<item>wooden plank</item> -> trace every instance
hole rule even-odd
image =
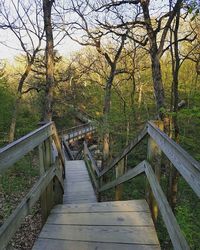
[[[63,169],[63,173],[65,170],[65,163],[64,154],[62,150],[62,146],[60,142],[60,141],[56,128],[55,124],[53,123],[52,129],[53,131],[52,137],[55,143],[56,148],[58,152],[59,157],[62,163]]]
[[[14,142],[9,144],[0,150],[0,174],[1,174],[12,165],[17,161],[19,160],[26,154],[32,150],[37,146],[39,145],[48,138],[54,133],[53,128],[53,122],[51,122],[34,131],[26,135]]]
[[[153,167],[153,169],[155,173],[156,179],[157,177],[158,182],[160,182],[161,168],[162,152],[161,150],[155,141],[153,140],[151,136],[148,137],[147,156],[147,160]],[[157,203],[154,197],[148,181],[146,183],[146,193],[147,201],[149,205],[154,223],[156,223],[158,216],[158,208]],[[164,127],[163,121],[160,121],[158,120],[153,122],[157,125],[156,126],[163,130],[164,129],[163,125]]]
[[[152,169],[151,165],[146,161],[145,162],[145,171],[151,187],[153,193],[159,207],[162,217],[164,221],[170,237],[175,250],[185,250],[190,249],[183,235],[174,215],[164,194]]]
[[[158,245],[148,245],[128,244],[113,243],[95,242],[75,241],[63,240],[47,239],[43,238],[39,238],[36,242],[32,250],[45,250],[43,249],[54,250],[58,249],[61,250],[160,250],[160,246]]]
[[[94,132],[96,129],[93,125],[89,124],[84,124],[84,126],[81,125],[68,130],[62,131],[62,134],[66,133],[65,134],[63,137],[65,141],[69,141],[70,142],[72,140],[79,138],[83,138],[86,134]]]
[[[17,207],[11,215],[0,228],[0,245],[3,249],[8,243],[16,231],[19,227],[24,217],[30,213],[30,209],[32,208],[39,198],[42,193],[53,178],[55,175],[55,166],[53,166],[41,177],[25,197]]]
[[[98,177],[100,173],[100,172],[93,157],[92,156],[91,152],[89,150],[87,145],[85,141],[84,142],[84,151],[85,157],[89,156],[88,157],[91,162],[91,165],[94,171],[97,175]]]
[[[94,192],[92,193],[93,192],[89,192],[85,193],[79,193],[81,194],[75,193],[69,193],[68,195],[64,195],[63,199],[64,198],[66,200],[73,200],[71,201],[75,200],[77,201],[79,200],[94,200],[96,199],[96,195],[95,197]],[[89,201],[91,202],[93,201]]]
[[[135,139],[131,141],[129,145],[123,149],[122,153],[113,160],[109,166],[101,171],[99,176],[102,176],[110,170],[120,161],[135,147],[137,146],[140,141],[144,139],[144,138],[147,134],[147,128],[145,125],[145,127]]]
[[[66,152],[69,157],[69,160],[74,160],[74,157],[69,147],[69,145],[67,141],[63,141],[63,144]]]
[[[70,216],[68,216],[64,213],[65,214],[57,214],[53,213],[48,217],[47,224],[74,225],[100,225],[125,226],[152,226],[153,228],[153,221],[152,221],[150,213],[144,212],[125,212],[121,211],[123,212],[116,212],[108,213],[104,212],[96,213],[82,213],[78,214],[76,213],[72,214],[71,212]]]
[[[90,164],[87,159],[85,159],[86,165],[89,172],[92,178],[92,181],[95,188],[96,192],[100,192],[98,191],[99,189],[99,184],[93,171],[91,168]]]
[[[63,199],[64,203],[82,203],[97,202],[93,187],[90,180],[85,163],[83,160],[75,160],[73,161],[68,161],[66,165],[66,174],[65,189],[65,193]]]
[[[154,227],[145,227],[141,226],[137,227],[121,226],[89,226],[67,225],[59,225],[45,224],[45,225],[39,236],[41,238],[57,239],[64,240],[84,241],[99,242],[125,243],[146,244],[150,244],[159,245],[158,240],[155,231]]]
[[[124,162],[125,164],[124,158],[119,162],[118,163],[115,169],[115,173],[116,179],[122,176],[123,176],[124,172],[125,174],[125,169]],[[120,184],[116,186],[115,189],[115,200],[118,201],[122,199],[123,190],[123,186],[124,185]]]
[[[114,187],[129,180],[142,173],[143,171],[144,173],[144,161],[142,162],[132,169],[128,171],[123,175],[117,178],[117,179],[106,184],[99,189],[99,192],[102,192],[106,190]]]
[[[183,177],[189,184],[194,191],[198,196],[200,199],[200,163],[198,162],[193,158],[182,148],[164,133],[157,128],[152,122],[148,122],[148,132],[150,136],[154,139],[161,149],[180,173]]]
[[[102,202],[100,203],[80,204],[75,204],[77,205],[72,204],[68,205],[69,204],[58,205],[53,208],[51,212],[52,213],[86,213],[91,212],[89,213],[104,212],[111,212],[109,213],[116,212],[123,212],[121,211],[128,212],[149,212],[149,208],[147,202],[144,200],[133,200],[131,201]]]

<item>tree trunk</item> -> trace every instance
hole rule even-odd
[[[163,110],[161,109],[165,107],[164,100],[164,89],[162,81],[162,76],[160,63],[159,58],[157,54],[154,49],[152,49],[151,56],[152,69],[152,73],[154,89],[155,96],[156,100],[157,110],[159,114],[161,119],[164,117]]]
[[[146,26],[147,33],[149,41],[150,47],[151,64],[152,70],[152,74],[154,90],[155,97],[156,101],[157,111],[159,115],[162,120],[164,119],[164,112],[163,108],[165,108],[165,102],[164,89],[162,79],[162,75],[160,63],[160,55],[158,50],[157,41],[157,37],[156,33],[153,29],[149,12],[149,1],[145,0],[141,2],[141,5],[143,10],[143,14]]]
[[[46,37],[46,87],[45,92],[44,109],[43,121],[47,122],[52,120],[52,106],[53,98],[54,78],[54,52],[53,35],[51,19],[51,15],[52,7],[54,0],[43,0],[43,4],[44,22],[44,26]]]
[[[106,85],[105,94],[104,102],[103,113],[103,124],[104,128],[103,139],[103,159],[102,163],[103,167],[105,167],[107,163],[109,158],[110,146],[110,141],[109,126],[108,117],[110,112],[111,96],[111,91],[112,83],[114,78],[114,74],[113,76],[111,75]]]
[[[178,9],[176,18],[175,23],[174,31],[171,31],[171,42],[173,45],[171,48],[172,66],[172,72],[173,76],[172,85],[172,110],[174,113],[173,117],[171,118],[172,122],[172,129],[171,136],[177,143],[179,140],[179,129],[177,117],[178,107],[179,98],[178,87],[179,81],[178,76],[179,78],[180,61],[178,47],[178,34],[180,15],[180,8]],[[178,182],[179,177],[179,173],[174,166],[173,167],[171,163],[169,177],[169,182],[168,199],[173,211],[175,211],[175,209],[177,202]],[[173,35],[174,37],[174,45],[173,43]]]
[[[21,99],[21,95],[19,95],[16,100],[15,103],[14,107],[13,108],[12,118],[9,131],[8,138],[9,143],[13,142],[15,137],[15,133],[16,125],[17,117],[19,109]]]
[[[20,81],[19,82],[17,92],[17,96],[13,109],[12,117],[10,127],[8,136],[9,142],[10,143],[14,141],[15,135],[15,131],[16,127],[17,117],[19,110],[22,97],[22,92],[24,83],[28,76],[31,70],[31,68],[34,62],[36,54],[36,52],[34,52],[33,55],[26,68],[25,71],[21,77]]]

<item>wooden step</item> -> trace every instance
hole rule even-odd
[[[151,249],[156,250],[160,249],[159,244],[153,223],[150,214],[148,206],[145,200],[135,200],[133,201],[103,202],[101,203],[77,204],[68,204],[58,205],[53,209],[34,246],[33,250],[40,250],[45,249],[52,250],[57,249],[66,250],[89,250],[94,249],[103,250],[107,249],[108,250],[131,250],[149,250]]]

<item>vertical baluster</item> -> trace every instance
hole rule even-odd
[[[148,139],[147,158],[148,161],[151,165],[155,173],[155,175],[159,182],[160,182],[161,168],[161,151],[159,147],[154,140],[150,137]],[[147,180],[146,193],[147,201],[149,205],[154,223],[157,221],[158,213],[158,208],[157,203],[154,197],[148,181]],[[163,130],[163,122],[161,121],[154,121],[155,124],[162,130]]]
[[[122,175],[124,174],[124,158],[117,164],[116,168],[115,173],[116,171],[116,179]],[[118,201],[122,199],[123,188],[123,184],[119,184],[121,185],[116,186],[115,193],[115,200]]]
[[[48,138],[46,141],[39,146],[39,153],[40,171],[40,175],[42,175],[51,167],[52,161],[52,153],[51,142],[51,138]],[[53,206],[53,181],[51,181],[41,196],[41,201],[42,219],[43,223],[45,222]]]

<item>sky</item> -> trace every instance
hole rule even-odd
[[[20,44],[17,38],[13,35],[11,31],[7,30],[0,30],[0,41],[4,43],[0,43],[0,60],[5,59],[9,60],[10,61],[14,61],[15,56],[16,56],[23,52],[20,46]],[[66,37],[61,43],[60,45],[56,47],[56,48],[62,56],[68,56],[72,53],[79,50],[81,47],[80,45],[73,41],[68,37]],[[8,46],[5,46],[4,44],[5,42]]]

